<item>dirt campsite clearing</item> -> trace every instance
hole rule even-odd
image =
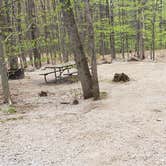
[[[46,85],[44,81],[39,75],[40,71],[30,72],[26,72],[26,78],[22,80],[10,81],[12,97],[13,95],[17,113],[8,114],[4,111],[6,106],[2,106],[0,113],[0,166],[25,166],[29,165],[38,166],[131,166],[166,166],[166,84],[166,64],[161,62],[157,63],[147,62],[115,62],[112,64],[104,64],[98,66],[100,85],[103,99],[98,101],[86,100],[85,102],[82,98],[80,83],[78,82],[70,84],[68,83],[56,85],[52,83]],[[126,83],[116,83],[112,82],[113,75],[118,72],[125,72],[132,80]],[[73,105],[71,104],[65,105],[59,103],[63,102],[67,102],[71,103],[75,99],[79,100],[79,105]],[[46,91],[48,96],[40,98],[38,94],[42,91]]]

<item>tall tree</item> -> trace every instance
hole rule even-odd
[[[110,0],[110,23],[111,27],[110,38],[110,43],[111,53],[112,59],[115,59],[116,57],[115,40],[114,25],[114,1],[112,0]]]
[[[14,48],[16,45],[16,41],[14,35],[13,35],[15,31],[15,4],[13,0],[9,1],[11,0],[7,0],[3,1],[5,2],[5,15],[4,20],[5,18],[5,24],[6,26],[5,33],[8,34],[4,36],[8,39],[7,42],[8,47],[7,48],[8,57],[9,65],[11,70],[15,70],[18,69],[18,58],[15,54],[15,52]]]
[[[0,69],[1,79],[3,91],[4,98],[4,102],[7,103],[12,104],[10,95],[9,86],[8,80],[7,71],[5,60],[4,51],[4,44],[3,33],[3,29],[5,24],[5,20],[4,15],[5,15],[3,5],[4,4],[2,0],[0,2],[0,10],[1,8],[0,13]]]
[[[68,31],[70,39],[71,44],[73,48],[74,55],[77,66],[78,72],[80,79],[83,91],[84,98],[87,99],[93,97],[92,88],[92,77],[91,77],[87,61],[83,47],[83,46],[80,39],[77,26],[75,20],[74,15],[71,4],[70,0],[60,0],[62,6],[63,20],[66,27]]]
[[[99,87],[98,79],[97,68],[96,56],[95,49],[95,43],[94,30],[92,20],[91,10],[89,2],[89,0],[84,0],[85,4],[86,12],[86,17],[88,25],[88,43],[89,47],[88,52],[89,52],[89,56],[91,56],[91,61],[92,73],[93,89],[93,96],[95,100],[99,99],[100,96]]]
[[[145,28],[144,22],[145,18],[143,17],[145,17],[144,12],[144,8],[147,1],[148,0],[142,0],[140,1],[138,0],[138,3],[136,0],[136,4],[138,8],[137,13],[137,27],[136,25],[137,34],[136,38],[137,44],[136,48],[137,52],[137,56],[141,59],[144,59],[145,57],[145,53],[144,38],[144,26]]]
[[[19,51],[21,64],[22,68],[27,68],[28,65],[27,62],[25,55],[23,51],[24,51],[21,45],[23,38],[23,34],[21,20],[21,0],[17,0],[17,19],[16,17],[17,22],[17,26],[18,38],[18,43],[16,44],[20,45]]]
[[[27,0],[27,12],[29,23],[28,27],[29,26],[30,26],[29,35],[29,39],[32,40],[33,44],[34,42],[33,46],[32,51],[33,49],[34,59],[34,64],[37,69],[41,67],[41,56],[39,51],[38,48],[37,40],[39,36],[39,30],[37,25],[37,21],[36,16],[37,18],[36,12],[35,1],[33,0]]]

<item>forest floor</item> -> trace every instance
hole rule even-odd
[[[81,88],[79,82],[70,84],[69,83],[56,85],[52,83],[45,84],[43,78],[38,75],[40,71],[26,73],[26,78],[22,80],[12,81],[10,83],[12,95],[15,105],[16,113],[10,114],[5,112],[6,106],[1,106],[0,117],[0,166],[26,166],[30,165],[35,166],[125,166],[166,166],[166,70],[166,64],[161,62],[156,63],[152,62],[115,62],[111,64],[98,65],[100,85],[103,97],[103,99],[98,101],[88,100],[84,101],[81,96]],[[113,74],[122,72],[128,74],[132,81],[125,83],[112,83]],[[61,102],[72,102],[76,97],[79,101],[79,105],[62,105]],[[47,97],[39,97],[38,94],[41,90],[49,92]]]

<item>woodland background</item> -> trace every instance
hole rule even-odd
[[[5,13],[5,24],[3,24],[3,34],[5,37],[5,43],[6,55],[10,69],[17,68],[21,60],[21,66],[25,68],[30,64],[35,66],[37,68],[41,68],[41,63],[45,62],[54,64],[58,61],[65,62],[71,59],[73,53],[71,43],[65,26],[62,18],[61,3],[57,0],[5,0],[3,6],[1,6],[1,12]],[[111,53],[112,59],[116,58],[116,54],[120,53],[122,58],[125,58],[126,53],[135,52],[133,53],[142,59],[144,59],[145,50],[150,50],[151,59],[155,60],[155,49],[162,49],[166,48],[166,1],[162,0],[132,0],[134,1],[126,0],[92,0],[90,2],[92,14],[95,39],[95,50],[97,54],[103,56]],[[88,54],[89,41],[87,30],[88,27],[86,15],[86,9],[84,0],[73,0],[71,1],[74,12],[76,22],[78,26],[80,37],[83,44],[85,52]]]

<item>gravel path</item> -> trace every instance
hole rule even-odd
[[[90,100],[84,101],[80,99],[80,104],[76,106],[70,105],[59,105],[60,101],[72,100],[76,96],[80,98],[80,84],[76,83],[68,85],[47,85],[41,84],[41,78],[37,77],[37,73],[30,73],[26,79],[18,82],[16,81],[10,82],[14,93],[18,92],[17,100],[27,104],[26,112],[20,112],[13,115],[1,115],[0,122],[0,166],[26,166],[30,165],[35,166],[166,166],[166,65],[163,63],[143,63],[117,63],[99,66],[99,73],[101,90],[108,93],[108,98],[95,102]],[[124,84],[120,83],[116,84],[111,82],[114,72],[125,72],[133,79],[129,82]],[[49,90],[49,97],[43,98],[39,98],[36,94],[41,90]]]

